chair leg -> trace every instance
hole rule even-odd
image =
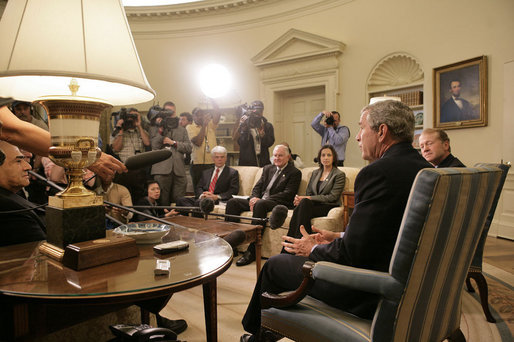
[[[477,285],[480,297],[481,304],[487,321],[491,323],[496,323],[496,321],[493,317],[490,311],[488,301],[488,286],[484,276],[481,272],[468,272],[468,277],[474,279]]]
[[[468,272],[468,274],[465,281],[467,289],[468,292],[472,293],[476,292],[475,291],[470,281],[471,276],[470,273],[472,272]]]
[[[466,342],[466,341],[465,337],[460,329],[460,328],[455,331],[447,338],[449,342]]]

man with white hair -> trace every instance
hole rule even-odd
[[[226,214],[235,215],[239,215],[244,211],[252,211],[255,218],[265,218],[270,211],[277,205],[284,205],[289,208],[293,208],[293,201],[299,187],[301,180],[301,173],[290,160],[289,151],[288,147],[281,145],[276,145],[273,151],[273,158],[274,164],[264,166],[261,178],[254,187],[251,195],[249,199],[234,198],[228,201],[226,207]],[[255,260],[255,246],[252,242],[245,253],[236,263],[237,267],[247,265]],[[226,218],[227,221],[237,221],[234,219]]]
[[[180,198],[176,201],[178,206],[199,206],[200,200],[204,198],[211,198],[216,204],[220,201],[227,201],[232,198],[232,195],[237,195],[239,188],[239,176],[238,171],[226,165],[227,157],[227,149],[222,146],[216,146],[210,150],[213,162],[214,160],[214,166],[203,171],[200,179],[194,190],[195,190],[195,198],[185,197]]]

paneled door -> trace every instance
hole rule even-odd
[[[319,86],[288,91],[278,93],[280,108],[280,112],[275,116],[276,120],[276,139],[275,143],[278,144],[284,141],[288,142],[293,153],[299,155],[306,167],[315,165],[313,161],[321,145],[321,136],[314,131],[310,125],[314,117],[320,112],[325,109],[325,91],[324,86]]]

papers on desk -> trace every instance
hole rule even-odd
[[[233,198],[237,198],[244,199],[248,200],[250,197],[248,196],[236,195],[232,195]]]

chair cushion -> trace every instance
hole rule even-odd
[[[273,308],[267,309],[261,311],[261,325],[267,329],[277,332],[286,337],[298,341],[347,341],[345,340],[370,342],[371,321],[363,319],[329,306],[323,302],[308,296],[298,304],[290,308],[284,309],[277,309]]]

